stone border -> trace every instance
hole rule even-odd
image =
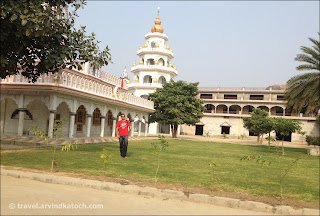
[[[134,185],[129,185],[118,183],[93,180],[70,177],[60,176],[55,175],[15,170],[1,168],[1,175],[19,178],[25,178],[48,183],[60,184],[87,187],[98,189],[141,195],[166,199],[175,199],[200,203],[212,204],[214,205],[238,209],[264,212],[273,214],[294,215],[319,215],[319,209],[299,208],[283,205],[273,205],[259,202],[249,201],[231,198],[220,197],[202,194],[189,193],[185,192],[166,189],[159,189],[150,187],[146,187]]]

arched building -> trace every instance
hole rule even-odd
[[[21,136],[29,134],[32,129],[33,125],[39,126],[51,137],[53,133],[54,122],[64,119],[65,123],[63,128],[64,136],[69,138],[84,137],[94,137],[115,136],[115,128],[119,113],[124,113],[133,124],[134,117],[140,120],[134,130],[140,136],[147,126],[147,124],[141,125],[142,120],[147,122],[148,114],[154,111],[154,107],[153,102],[140,97],[135,96],[127,90],[126,83],[122,84],[121,79],[100,70],[93,71],[89,63],[85,63],[81,70],[71,69],[64,69],[55,74],[50,73],[41,75],[36,83],[30,83],[28,79],[24,77],[20,74],[9,76],[1,80],[1,114],[0,118],[1,122],[1,135],[14,135]]]
[[[225,87],[209,88],[199,88],[197,97],[204,100],[204,105],[206,109],[200,123],[193,126],[184,125],[182,129],[183,134],[196,135],[202,135],[209,132],[209,134],[214,135],[228,134],[233,137],[250,136],[254,136],[254,134],[243,127],[243,117],[250,117],[250,114],[254,108],[259,108],[265,110],[272,117],[283,117],[298,120],[301,122],[302,130],[308,133],[305,135],[319,136],[319,128],[315,122],[317,114],[293,113],[288,112],[286,109],[284,98],[285,85],[276,85],[265,88],[229,88]],[[284,138],[288,141],[297,141],[306,138],[296,132],[288,137]],[[272,135],[280,137],[278,136],[280,135],[274,134]]]

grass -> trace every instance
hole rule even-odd
[[[279,198],[279,173],[288,167],[294,159],[301,158],[296,166],[291,169],[284,182],[284,198],[315,203],[319,201],[319,157],[313,157],[306,154],[306,149],[285,148],[286,155],[282,157],[281,165],[275,148],[269,149],[265,146],[251,146],[221,143],[179,140],[169,139],[169,146],[161,158],[161,163],[159,173],[159,183],[175,185],[206,190],[221,190],[231,192],[237,192],[259,196],[275,197]],[[150,144],[158,140],[147,140],[143,141],[130,141],[128,149],[128,159],[119,158],[119,143],[84,144],[79,146],[78,150],[67,152],[56,151],[56,157],[59,171],[98,176],[105,176],[149,183],[154,182],[154,176],[157,165],[157,160]],[[49,170],[51,164],[52,148],[36,150],[6,153],[1,153],[1,164],[5,165],[45,170]],[[272,162],[270,166],[263,166],[252,161],[240,162],[240,158],[247,155],[260,156],[267,161]],[[103,161],[100,156],[104,148],[113,155],[105,170]],[[213,161],[216,165],[215,170],[215,176],[220,179],[212,182],[209,163]]]

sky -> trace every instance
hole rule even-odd
[[[300,63],[293,60],[301,51],[301,46],[312,46],[309,37],[319,40],[319,1],[87,1],[87,5],[78,11],[79,16],[76,20],[76,26],[85,25],[88,33],[95,32],[101,51],[105,46],[109,46],[113,64],[103,67],[104,71],[119,77],[126,66],[131,82],[134,74],[130,72],[133,62],[139,62],[139,58],[136,54],[140,45],[145,43],[145,34],[150,33],[157,14],[157,8],[160,7],[160,17],[164,32],[169,38],[168,42],[174,53],[173,65],[177,65],[178,75],[174,80],[182,80],[188,82],[199,82],[199,87],[265,87],[276,84],[284,84],[292,77],[302,73],[295,69]]]

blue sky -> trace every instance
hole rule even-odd
[[[168,42],[176,57],[172,61],[173,65],[177,65],[179,76],[175,79],[190,82],[200,82],[199,87],[265,87],[275,84],[285,84],[287,80],[293,76],[300,74],[295,68],[299,63],[294,61],[295,56],[300,53],[300,46],[311,46],[308,36],[319,40],[319,1],[194,1],[88,1],[84,9],[79,10],[76,25],[86,25],[88,33],[94,32],[100,43],[101,49],[107,45],[109,46],[113,63],[103,68],[103,70],[119,77],[126,65],[131,80],[134,75],[129,71],[134,61],[138,62],[137,49],[145,43],[144,35],[149,33],[157,15],[157,7],[160,6],[160,16],[165,33],[169,38]]]

